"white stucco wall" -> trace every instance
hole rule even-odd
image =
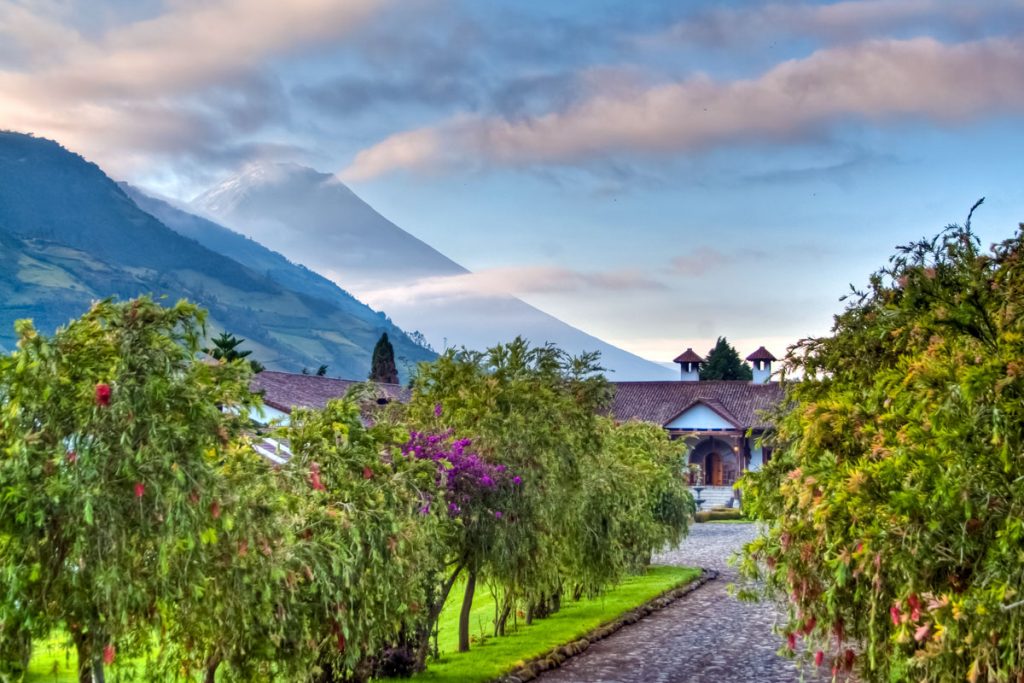
[[[703,404],[696,404],[666,425],[667,429],[689,429],[704,430],[727,429],[735,429],[735,427],[707,406]]]
[[[290,420],[289,414],[271,407],[265,405],[260,408],[250,408],[249,415],[251,419],[260,424],[266,425],[273,421],[279,424],[285,425],[289,424]]]

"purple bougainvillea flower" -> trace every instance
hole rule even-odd
[[[434,407],[434,413],[435,417],[439,417],[441,416],[443,411],[442,406],[440,403],[436,403]]]
[[[430,504],[428,503],[424,505],[419,509],[419,513],[422,515],[428,515],[430,512]]]
[[[522,478],[518,475],[513,478],[513,483],[516,485],[521,485],[522,483]]]
[[[502,511],[498,510],[499,511],[495,511],[494,514],[495,518],[500,519],[504,516],[503,515]]]

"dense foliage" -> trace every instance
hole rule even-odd
[[[769,525],[767,534],[747,547],[744,571],[766,582],[770,592],[788,595],[791,616],[785,630],[788,647],[838,672],[855,667],[862,680],[1020,681],[1024,673],[1024,360],[1024,231],[984,253],[967,224],[965,228],[952,226],[937,237],[904,246],[837,318],[831,336],[806,340],[791,350],[788,360],[804,377],[788,387],[789,404],[779,419],[775,455],[762,472],[748,475],[744,483],[744,507]]]
[[[725,337],[719,337],[714,348],[709,351],[704,363],[700,367],[699,376],[700,380],[741,380],[750,381],[753,377],[752,370],[748,364],[742,361],[736,349],[728,343]]]
[[[432,632],[452,587],[464,577],[462,644],[469,648],[468,615],[476,586],[487,586],[496,597],[495,634],[503,634],[510,615],[524,609],[527,622],[558,610],[563,596],[594,595],[645,568],[653,552],[683,535],[694,506],[683,480],[684,452],[657,426],[601,418],[611,394],[593,356],[570,358],[553,347],[532,348],[521,339],[482,353],[452,352],[421,368],[409,406],[379,406],[369,390],[333,400],[322,409],[294,408],[287,423],[264,432],[247,418],[260,400],[248,390],[252,369],[244,354],[199,360],[204,314],[186,302],[167,308],[141,298],[121,305],[105,300],[49,339],[22,322],[18,351],[0,360],[0,655],[13,673],[28,660],[32,639],[65,631],[77,649],[81,682],[102,683],[106,666],[118,662],[118,676],[213,681],[364,681],[375,675],[410,673],[425,666]],[[288,444],[293,457],[284,465],[270,465],[253,447],[269,437]]]
[[[495,633],[502,634],[510,613],[521,606],[528,621],[557,609],[564,594],[595,593],[640,566],[662,543],[680,540],[692,502],[682,480],[683,455],[661,430],[656,434],[634,425],[616,428],[599,416],[610,400],[610,388],[592,354],[572,358],[551,346],[531,347],[522,338],[484,352],[449,351],[433,363],[423,365],[415,382],[410,410],[411,423],[473,436],[473,448],[480,459],[513,474],[513,486],[503,488],[499,508],[466,527],[448,545],[448,565],[467,574],[463,605],[461,649],[468,649],[468,617],[477,581],[487,583],[502,605],[495,619]],[[646,535],[628,536],[647,524]],[[661,505],[678,507],[670,514]]]
[[[0,621],[35,635],[62,624],[69,631],[79,654],[80,678],[102,680],[102,666],[113,662],[119,651],[147,648],[145,625],[153,624],[161,604],[186,594],[208,569],[199,561],[205,543],[227,521],[211,519],[210,504],[226,495],[217,462],[228,452],[241,426],[232,407],[243,413],[250,399],[247,369],[236,364],[214,365],[193,362],[201,334],[199,311],[185,302],[168,309],[142,298],[128,304],[98,303],[83,317],[46,339],[27,322],[19,323],[19,348],[13,355],[0,359],[0,492],[0,535],[6,547],[0,557]],[[5,629],[0,635],[6,649],[20,638]]]

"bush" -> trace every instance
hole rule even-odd
[[[694,521],[698,523],[702,523],[710,521],[729,520],[740,520],[745,518],[743,511],[736,509],[720,508],[722,509],[714,509],[707,511],[700,511],[695,513],[694,517]]]
[[[779,418],[775,456],[760,473],[748,474],[743,483],[745,509],[771,526],[766,536],[747,546],[744,574],[764,581],[771,593],[788,595],[790,611],[786,634],[790,650],[804,637],[808,656],[817,649],[836,670],[855,668],[866,681],[1019,681],[1024,674],[1024,457],[1024,231],[984,253],[967,227],[952,226],[937,237],[905,246],[836,319],[831,336],[803,342],[791,350],[787,361],[803,372],[803,379],[788,386],[788,405]]]

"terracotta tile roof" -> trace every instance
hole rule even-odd
[[[705,359],[694,352],[692,348],[687,348],[687,350],[673,360],[674,363],[682,363],[686,362],[697,363],[703,363]]]
[[[777,381],[757,385],[751,382],[718,380],[720,381],[676,381],[620,382],[613,383],[615,394],[612,406],[612,415],[619,420],[636,419],[655,423],[663,426],[697,403],[702,402],[741,428],[765,429],[771,426],[759,413],[775,407],[783,398],[783,388]]]
[[[361,381],[339,379],[309,375],[271,371],[263,371],[252,378],[251,387],[253,391],[263,392],[264,404],[289,413],[293,406],[317,408],[323,408],[330,399],[343,396],[354,386],[365,383]],[[410,394],[409,389],[397,384],[382,384],[375,384],[375,390],[379,399],[397,400],[403,402],[409,400]]]
[[[751,361],[775,361],[777,360],[770,352],[766,350],[764,346],[761,346],[745,359]]]

